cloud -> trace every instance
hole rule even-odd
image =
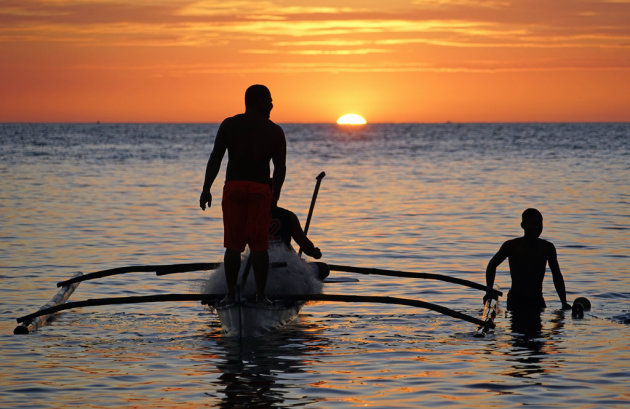
[[[320,59],[318,69],[342,69],[326,60],[344,61],[351,70],[365,69],[352,64],[356,57],[378,55],[390,64],[375,69],[394,70],[396,64],[403,69],[470,69],[456,57],[465,48],[475,49],[475,58],[490,61],[489,66],[498,67],[493,61],[505,61],[507,66],[517,67],[528,58],[554,66],[564,66],[576,50],[593,56],[594,60],[616,60],[619,67],[628,62],[628,55],[616,51],[630,48],[630,1],[614,0],[601,1],[591,0],[489,0],[485,1],[445,0],[406,2],[391,1],[375,6],[360,0],[340,0],[321,6],[297,5],[289,0],[231,1],[155,0],[118,1],[102,0],[98,2],[79,0],[5,0],[0,11],[0,46],[31,43],[60,44],[69,47],[119,48],[123,47],[180,48],[193,47],[229,60],[241,55],[258,56],[273,55],[275,62],[292,62],[296,58]],[[264,65],[265,69],[280,69],[277,64],[256,60],[257,66]],[[413,60],[420,65],[400,65]],[[552,48],[557,55],[545,55]],[[567,55],[559,55],[556,50],[563,50]],[[509,48],[509,55],[499,54]],[[520,53],[529,50],[529,57]]]
[[[222,1],[218,2],[198,1],[191,3],[179,10],[178,14],[186,16],[237,16],[248,19],[259,19],[282,20],[291,15],[330,15],[361,10],[353,7],[297,6],[292,5],[286,6],[281,6],[273,2],[267,1],[250,1],[238,0],[236,1]]]

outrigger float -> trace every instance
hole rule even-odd
[[[69,297],[81,282],[115,275],[139,272],[154,272],[159,276],[178,273],[217,269],[222,263],[191,263],[186,264],[133,266],[116,268],[85,274],[78,273],[72,278],[57,283],[58,293],[36,312],[17,318],[18,325],[13,334],[26,334],[31,333],[52,320],[55,314],[61,311],[82,307],[137,303],[198,301],[213,308],[217,313],[221,322],[223,335],[228,336],[248,337],[261,335],[294,320],[298,315],[302,306],[308,301],[398,304],[432,310],[454,318],[464,320],[477,325],[476,336],[482,336],[493,329],[499,297],[503,295],[497,288],[493,290],[494,297],[487,299],[481,319],[428,301],[386,296],[330,294],[321,293],[307,294],[272,294],[274,300],[271,305],[262,305],[251,299],[241,298],[227,306],[218,305],[224,294],[193,293],[181,294],[158,294],[138,296],[89,299],[81,301],[67,302]],[[367,268],[330,264],[330,271],[438,280],[457,284],[484,291],[485,286],[471,281],[445,275]],[[357,280],[328,278],[322,282],[340,282]],[[287,268],[283,263],[272,263],[271,268]]]

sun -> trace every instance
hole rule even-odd
[[[361,116],[356,114],[345,114],[338,119],[337,122],[338,125],[362,125],[366,124],[366,120]]]

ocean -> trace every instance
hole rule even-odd
[[[593,308],[580,320],[561,310],[549,270],[543,283],[547,307],[537,324],[525,330],[516,324],[501,297],[495,332],[483,338],[474,337],[475,325],[428,310],[404,306],[363,303],[308,303],[296,322],[266,336],[239,342],[222,336],[216,315],[196,302],[139,304],[76,309],[60,313],[53,322],[28,335],[13,335],[17,317],[36,311],[57,292],[56,283],[73,275],[123,266],[221,261],[223,256],[220,199],[226,159],[213,190],[213,206],[204,212],[199,208],[199,194],[218,124],[0,124],[0,292],[0,349],[4,366],[0,380],[0,406],[7,408],[187,408],[210,407],[235,408],[409,408],[428,407],[451,408],[629,408],[630,402],[630,123],[422,124],[371,124],[358,128],[342,128],[332,124],[282,124],[288,142],[287,177],[279,204],[294,211],[304,225],[318,173],[325,171],[308,234],[323,253],[322,261],[334,264],[449,275],[485,284],[485,265],[504,241],[521,235],[520,213],[533,206],[545,216],[542,237],[555,244],[570,303],[580,295],[590,300]],[[481,316],[483,291],[438,281],[332,272],[331,277],[354,277],[360,281],[325,284],[324,293],[406,297],[435,303],[474,316]],[[151,273],[133,273],[82,283],[69,300],[136,295],[198,292],[210,272],[194,272],[158,277]],[[511,284],[506,261],[497,269],[497,283],[506,294]]]

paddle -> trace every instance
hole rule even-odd
[[[486,286],[467,280],[449,276],[439,274],[410,272],[380,269],[376,268],[367,268],[339,265],[329,264],[331,271],[337,271],[355,273],[370,275],[371,274],[388,276],[403,277],[426,279],[433,279],[462,285],[481,290],[486,292]],[[493,294],[497,296],[502,296],[503,292],[493,289]]]
[[[356,302],[375,303],[396,304],[429,309],[455,318],[460,319],[479,325],[494,327],[494,323],[481,320],[463,313],[435,304],[419,300],[385,296],[369,296],[326,294],[305,294],[301,295],[278,296],[273,298],[289,301],[317,301],[340,302]],[[156,302],[189,301],[200,301],[205,304],[220,300],[225,294],[161,294],[155,295],[91,299],[61,304],[32,313],[16,319],[18,323],[27,322],[39,316],[52,314],[61,311],[76,308],[91,306]]]
[[[307,235],[315,204],[318,193],[321,183],[322,179],[327,175],[322,171],[316,178],[316,183],[313,194],[306,221],[304,231],[305,236]],[[301,247],[297,255],[301,257],[302,253]]]

